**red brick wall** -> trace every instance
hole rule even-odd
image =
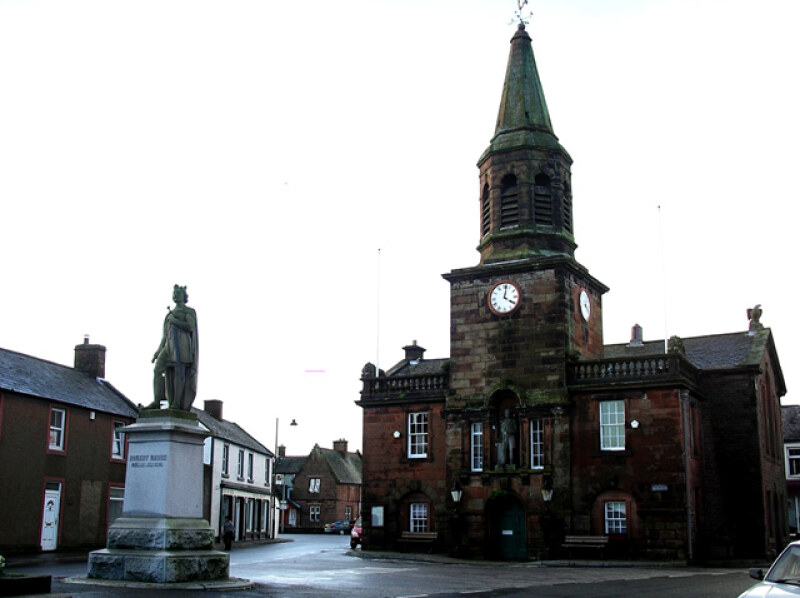
[[[403,512],[403,498],[413,494],[425,495],[430,502],[429,510],[430,524],[433,531],[443,527],[444,508],[448,489],[445,466],[446,441],[442,402],[436,402],[374,407],[364,407],[363,422],[363,439],[364,453],[362,458],[363,470],[362,519],[365,537],[364,546],[368,548],[385,548],[393,546],[407,520],[407,514]],[[420,459],[409,459],[407,455],[407,416],[409,412],[428,411],[429,438],[428,457]],[[385,525],[382,529],[371,525],[371,510],[373,506],[384,506]],[[394,438],[394,431],[400,431],[400,438]]]
[[[124,486],[125,463],[111,461],[111,444],[113,420],[133,422],[97,411],[92,421],[89,410],[57,403],[51,404],[67,410],[67,441],[65,454],[48,453],[50,401],[3,393],[0,439],[0,501],[6,514],[0,522],[0,551],[39,550],[45,478],[63,480],[59,529],[59,549],[76,548],[97,548],[105,545],[107,528],[107,505],[109,484]]]
[[[573,532],[604,534],[601,504],[604,493],[624,493],[634,503],[636,517],[630,520],[631,529],[623,547],[629,552],[652,556],[687,555],[687,523],[686,462],[684,458],[684,439],[689,442],[689,468],[692,486],[698,485],[702,489],[699,473],[702,447],[694,446],[694,437],[690,438],[692,413],[697,401],[685,393],[684,407],[687,411],[685,422],[681,405],[681,391],[674,389],[649,389],[624,392],[595,393],[575,397],[572,436],[573,465],[572,474]],[[604,399],[624,400],[626,419],[625,451],[600,450],[599,402]],[[693,489],[687,500],[693,503],[695,493]],[[638,421],[638,429],[630,427],[633,420]]]

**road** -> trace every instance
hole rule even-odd
[[[228,596],[232,598],[269,597],[297,597],[400,598],[423,597],[439,598],[456,597],[518,597],[531,595],[556,598],[577,596],[588,597],[646,596],[652,598],[680,596],[710,598],[734,598],[753,582],[744,569],[707,569],[684,567],[543,567],[536,563],[497,563],[456,561],[400,554],[391,559],[384,554],[350,552],[347,536],[294,535],[291,542],[234,548],[231,554],[231,576],[250,579],[256,584],[251,590],[203,592],[204,596]],[[64,583],[63,578],[85,576],[86,565],[85,560],[76,562],[43,562],[13,569],[17,571],[54,575],[53,590],[86,598],[113,596],[124,598],[140,598],[168,592],[134,588],[110,588],[96,585]],[[177,598],[198,596],[197,591],[169,590],[169,595]]]

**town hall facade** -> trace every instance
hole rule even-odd
[[[368,363],[362,372],[363,443],[363,545],[365,549],[423,548],[478,558],[505,559],[546,558],[581,550],[597,550],[608,556],[702,560],[767,556],[782,548],[787,537],[780,402],[786,390],[771,331],[760,324],[760,308],[752,309],[747,331],[668,341],[645,341],[636,326],[629,344],[603,345],[602,296],[609,289],[576,260],[572,221],[571,158],[553,132],[528,33],[522,23],[513,36],[495,134],[479,161],[479,264],[442,275],[451,284],[450,358],[427,359],[416,341],[404,348],[405,358],[385,372]]]

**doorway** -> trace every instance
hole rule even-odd
[[[51,551],[56,550],[58,543],[58,535],[60,512],[60,507],[62,486],[61,482],[46,482],[45,488],[40,543],[42,551]]]
[[[521,560],[527,558],[526,516],[525,511],[518,497],[511,493],[502,491],[499,495],[492,499],[487,507],[490,523],[490,544],[494,558],[506,560]]]

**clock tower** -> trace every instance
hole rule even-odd
[[[575,260],[571,181],[571,157],[555,136],[526,27],[522,22],[511,40],[510,52],[494,137],[479,159],[479,265],[455,270],[443,275],[451,283],[451,341],[449,409],[473,411],[482,407],[493,412],[493,430],[499,429],[499,420],[506,408],[521,422],[534,411],[568,406],[566,367],[570,360],[599,358],[602,354],[602,296],[608,289]],[[518,466],[524,458],[523,451],[512,458]],[[495,438],[487,446],[494,447]]]

